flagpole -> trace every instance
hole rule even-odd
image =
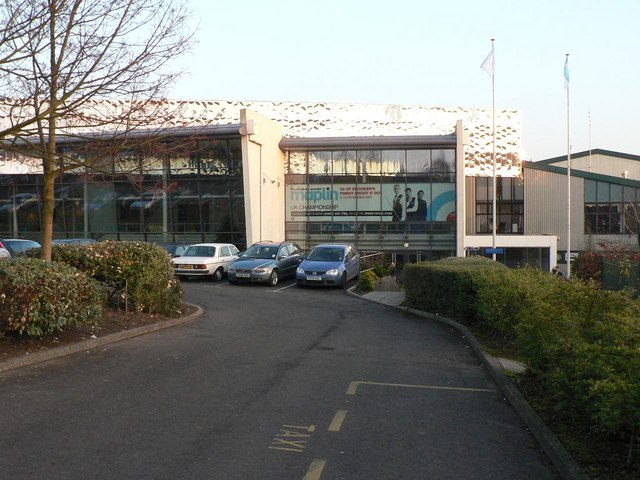
[[[495,39],[491,39],[492,44],[490,52],[481,65],[481,68],[491,77],[492,91],[492,160],[493,170],[492,193],[492,259],[496,262],[496,233],[497,205],[496,196],[497,191],[496,184],[496,156],[495,121],[495,56],[494,45]]]
[[[564,74],[565,78],[566,94],[567,122],[567,255],[567,278],[571,278],[571,155],[570,132],[570,90],[568,66],[568,62],[569,54],[566,54],[565,65],[565,70]]]
[[[492,193],[493,197],[492,206],[492,246],[493,250],[492,259],[496,261],[496,219],[497,215],[496,202],[496,194],[497,190],[496,185],[496,154],[495,131],[495,69],[491,75],[492,87],[492,158],[493,170]],[[494,39],[491,39],[492,45],[492,50],[495,60]]]

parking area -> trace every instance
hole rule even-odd
[[[324,480],[334,478],[450,478],[463,479],[486,478],[557,479],[555,475],[515,413],[459,333],[445,325],[420,319],[403,312],[360,300],[336,288],[299,288],[289,279],[274,287],[259,284],[229,285],[225,282],[194,281],[185,283],[186,296],[212,306],[207,320],[224,352],[235,346],[231,361],[225,361],[223,374],[234,373],[231,383],[223,381],[226,396],[231,384],[235,390],[246,381],[258,393],[246,396],[248,405],[233,422],[234,428],[216,439],[216,449],[225,449],[216,468],[220,478],[289,478],[303,480]]]
[[[241,283],[230,283],[226,277],[218,282],[212,282],[209,278],[189,277],[188,279],[182,278],[179,280],[183,283],[197,288],[221,290],[222,289],[251,289],[252,292],[258,293],[262,292],[270,294],[277,293],[288,293],[293,292],[296,294],[319,292],[331,292],[340,293],[344,289],[337,287],[305,286],[304,288],[297,287],[296,280],[291,278],[282,280],[275,286],[271,286],[263,283],[255,283],[251,282]],[[357,280],[353,279],[347,283],[347,288],[350,288],[357,284]]]

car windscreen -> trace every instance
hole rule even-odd
[[[316,248],[311,251],[307,257],[308,260],[319,261],[329,261],[334,262],[343,260],[344,252],[343,248]]]
[[[279,247],[277,246],[254,245],[248,249],[241,257],[247,258],[270,259],[275,259],[277,255]]]
[[[184,257],[215,257],[216,248],[211,246],[191,246],[181,255]]]
[[[22,253],[30,249],[36,248],[40,248],[40,246],[37,242],[24,240],[3,240],[3,243],[6,249],[9,250],[12,255],[17,255]]]

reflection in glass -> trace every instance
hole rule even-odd
[[[382,153],[382,171],[381,169],[383,175],[404,175],[405,171],[405,150],[383,150]]]
[[[597,182],[597,200],[599,203],[604,202],[608,202],[610,201],[609,192],[609,184],[607,183],[601,182]]]
[[[423,173],[431,171],[431,150],[407,150],[407,173]]]
[[[336,151],[332,153],[333,173],[334,176],[356,175],[357,173],[356,151]]]
[[[358,151],[357,155],[358,173],[359,179],[362,183],[373,182],[379,182],[379,178],[381,171],[381,152],[377,150],[370,151],[366,150],[364,151]]]
[[[229,174],[232,176],[242,176],[242,155],[241,140],[238,138],[228,139],[229,165]]]
[[[640,234],[640,203],[629,202],[624,204],[624,215],[625,233],[634,234]]]
[[[285,165],[285,174],[306,174],[306,162],[307,156],[306,152],[289,152],[288,161]]]
[[[593,180],[585,179],[584,184],[584,196],[585,202],[591,203],[597,201],[597,183]]]
[[[629,187],[625,186],[624,189],[623,198],[625,202],[634,202],[636,199],[636,189],[632,187]]]
[[[622,200],[622,185],[612,184],[610,186],[610,201],[613,202],[621,202]]]
[[[455,172],[455,150],[451,149],[445,150],[432,150],[432,164],[433,170],[437,172],[450,173]]]
[[[331,152],[327,151],[318,151],[316,152],[309,152],[308,157],[308,162],[309,174],[312,175],[330,176],[332,174],[331,165]]]

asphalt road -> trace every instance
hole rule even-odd
[[[194,322],[36,365],[0,374],[0,477],[10,479],[172,479],[274,479],[283,480],[392,479],[558,479],[550,463],[458,331],[447,326],[347,295],[341,290],[298,289],[288,281],[274,287],[193,281],[185,283],[186,300],[203,306],[208,313]]]

